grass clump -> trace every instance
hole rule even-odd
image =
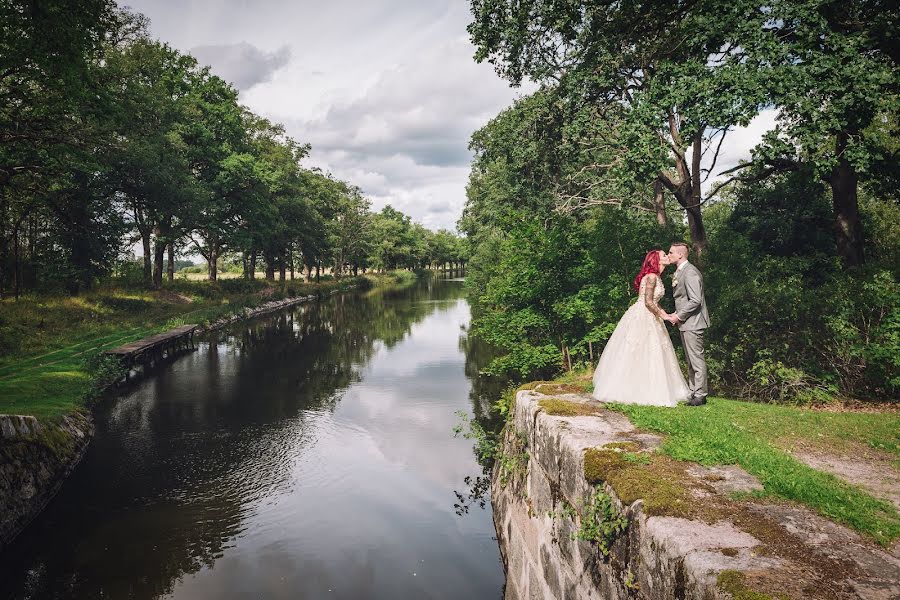
[[[717,587],[721,590],[731,595],[734,600],[790,600],[789,596],[782,594],[772,595],[754,590],[747,586],[745,574],[741,572],[732,570],[725,570],[720,572],[717,578]]]
[[[798,461],[781,448],[785,437],[821,444],[838,443],[851,437],[885,448],[897,449],[897,439],[900,434],[900,416],[888,414],[822,413],[791,407],[756,404],[712,398],[705,407],[666,408],[630,405],[609,405],[626,414],[638,428],[668,434],[661,448],[662,452],[677,460],[697,462],[705,465],[738,464],[759,479],[768,494],[807,505],[826,517],[846,524],[885,545],[900,537],[900,515],[890,503],[875,498],[864,491],[833,476],[813,469]]]
[[[555,416],[597,416],[603,412],[600,407],[585,403],[571,401],[566,399],[549,397],[539,400],[538,404],[547,414]]]

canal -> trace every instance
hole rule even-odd
[[[481,474],[470,441],[452,436],[458,411],[484,416],[499,389],[477,375],[488,353],[465,333],[470,316],[460,281],[433,279],[404,290],[348,293],[241,323],[207,336],[195,351],[162,368],[96,409],[96,435],[84,459],[48,508],[0,558],[0,598],[186,598],[497,599],[502,597],[503,575],[489,504],[468,506],[466,485]]]

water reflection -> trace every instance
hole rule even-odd
[[[451,509],[453,490],[465,476],[479,469],[468,441],[451,438],[455,410],[470,409],[476,393],[475,345],[462,341],[469,316],[460,283],[430,282],[402,292],[342,296],[234,326],[205,340],[198,351],[175,362],[97,411],[97,434],[82,464],[41,518],[1,557],[0,596],[14,598],[322,598],[386,598],[499,597],[502,587],[502,571],[488,509],[461,521]]]

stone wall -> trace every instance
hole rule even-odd
[[[505,600],[546,599],[694,599],[855,598],[888,599],[900,597],[900,553],[886,551],[853,532],[800,507],[782,503],[732,500],[732,492],[759,489],[757,481],[735,466],[712,468],[677,463],[688,481],[680,482],[699,506],[716,507],[705,517],[672,516],[639,498],[624,505],[615,489],[607,483],[589,484],[585,474],[585,451],[590,448],[628,448],[631,460],[639,453],[670,464],[676,463],[652,451],[662,442],[657,436],[638,432],[622,414],[610,411],[579,394],[556,393],[553,385],[517,392],[513,419],[504,431],[503,452],[494,469],[491,491],[495,525],[507,576]],[[578,539],[598,495],[610,499],[613,513],[628,520],[626,528],[606,539],[608,555],[599,541]],[[545,400],[586,409],[580,416],[553,416]]]
[[[87,416],[76,412],[53,422],[42,422],[31,416],[0,415],[0,550],[4,547],[38,514],[56,493],[68,475],[81,459],[93,434],[93,424]]]

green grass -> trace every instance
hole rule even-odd
[[[367,287],[388,287],[407,284],[413,273],[386,273],[314,284],[299,281],[269,284],[259,282],[245,288],[236,281],[231,294],[226,286],[196,282],[176,281],[161,292],[106,289],[77,297],[23,297],[17,302],[10,300],[0,301],[0,413],[32,415],[44,419],[53,419],[81,407],[92,388],[92,379],[85,367],[85,360],[102,351],[169,329],[179,323],[207,323],[229,313],[285,296],[299,296],[345,288],[352,284]]]
[[[827,517],[846,524],[870,536],[883,545],[900,537],[900,516],[892,504],[875,498],[857,486],[851,485],[829,474],[810,468],[789,455],[783,448],[797,443],[825,447],[851,447],[860,443],[897,455],[900,442],[900,415],[892,413],[827,413],[798,408],[712,398],[706,406],[667,408],[632,405],[608,405],[613,409],[624,412],[638,428],[667,434],[661,451],[677,460],[698,462],[705,465],[738,464],[759,479],[768,494],[807,505]]]

